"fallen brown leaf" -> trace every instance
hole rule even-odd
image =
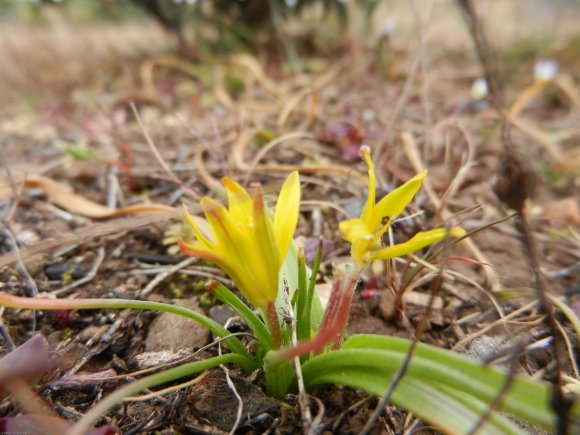
[[[49,201],[62,208],[74,214],[96,219],[104,219],[132,215],[158,213],[170,214],[175,212],[174,208],[166,205],[157,203],[137,204],[115,209],[107,207],[74,193],[70,187],[43,176],[37,175],[28,175],[23,182],[24,189],[33,188],[39,188],[48,197]],[[4,185],[0,187],[0,199],[5,199],[12,196],[12,191],[9,186]]]

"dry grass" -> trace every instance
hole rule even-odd
[[[26,96],[47,96],[64,92],[93,81],[96,75],[101,75],[108,70],[112,72],[121,67],[120,59],[130,59],[154,54],[171,47],[171,41],[155,23],[100,24],[88,26],[78,26],[59,17],[50,24],[45,26],[25,27],[18,24],[0,26],[0,97],[4,103]]]

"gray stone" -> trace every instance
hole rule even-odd
[[[209,331],[204,327],[192,320],[172,313],[162,313],[153,320],[150,326],[145,343],[145,349],[147,352],[188,350],[189,351],[200,348],[208,343],[209,335]],[[200,307],[197,298],[180,300],[175,301],[175,305],[202,313],[203,311]]]

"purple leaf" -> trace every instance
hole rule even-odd
[[[73,426],[74,422],[68,421],[62,418],[38,414],[27,414],[22,416],[8,417],[0,419],[0,433],[6,433],[34,435],[41,435],[64,434]],[[112,435],[117,433],[116,429],[110,425],[105,425],[98,428],[94,428],[87,432],[87,435]]]
[[[304,247],[305,259],[308,264],[312,264],[316,257],[318,249],[319,243],[319,238],[315,237],[309,237],[304,239]],[[324,239],[322,243],[322,261],[326,260],[334,248],[334,244],[332,240],[328,240]]]
[[[53,363],[50,359],[49,354],[48,341],[39,333],[9,353],[0,358],[0,398],[4,396],[5,390],[1,387],[11,380],[18,379],[27,382],[32,382],[40,377],[47,371],[53,367]]]

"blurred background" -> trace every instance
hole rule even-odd
[[[58,1],[4,0],[0,3],[0,98],[6,111],[6,103],[33,102],[39,98],[69,98],[79,86],[111,92],[138,88],[137,65],[144,59],[162,55],[176,55],[195,64],[212,62],[214,57],[243,52],[257,56],[272,74],[324,68],[320,58],[338,58],[355,50],[388,51],[386,62],[397,63],[398,70],[404,70],[406,59],[399,55],[400,51],[415,50],[418,45],[418,18],[428,25],[427,43],[430,63],[448,59],[474,61],[472,43],[456,1],[360,0],[63,0]],[[541,57],[555,57],[567,71],[577,74],[580,61],[580,0],[481,0],[476,3],[494,45],[499,48],[506,74],[517,75],[523,65],[527,67]]]

